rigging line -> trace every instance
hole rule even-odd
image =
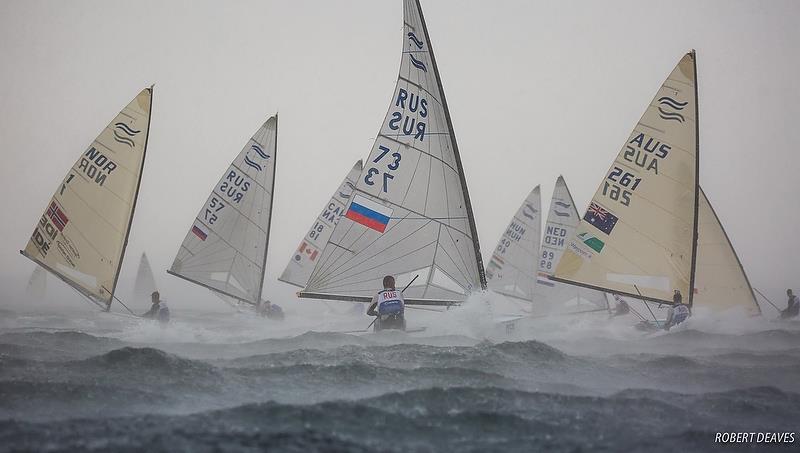
[[[386,233],[399,226],[408,217],[408,213],[406,216],[399,220],[388,230],[384,233],[378,236],[370,243],[361,248],[359,252],[354,254],[343,262],[337,263],[338,267],[326,269],[328,272],[328,276],[342,268],[343,266],[347,265],[362,253],[374,246],[379,241],[384,238]],[[424,224],[404,237],[398,239],[394,242],[384,247],[372,255],[367,257],[351,266],[350,269],[363,264],[367,261],[371,259],[403,241],[431,223],[430,218],[427,223]],[[359,237],[357,240],[364,236],[369,229],[365,228],[364,232]],[[354,244],[357,241],[353,241]]]
[[[456,246],[457,241],[453,238],[450,232],[450,228],[446,228],[445,230],[453,245],[453,247],[456,251],[463,265],[463,269],[459,269],[459,270],[466,281],[470,281],[469,274],[470,267],[467,263],[461,252],[460,248]],[[443,247],[443,250],[451,259],[458,269],[457,264],[447,252]],[[453,229],[455,231],[459,231],[454,228]],[[476,261],[477,263],[477,256]]]
[[[124,302],[115,295],[112,294],[112,297],[122,305],[127,311],[133,315],[138,317],[138,315],[131,310]]]
[[[760,295],[772,306],[778,311],[781,312],[782,310],[769,299],[759,290],[757,288],[753,287],[754,290]]]
[[[652,315],[657,327],[661,327],[659,322],[656,317],[649,305],[643,298],[642,294],[639,290],[637,285],[633,285],[640,297],[642,297],[642,300],[645,305],[650,313]]]
[[[356,270],[356,267],[361,266],[390,248],[404,241],[432,223],[429,221],[422,225],[417,229],[408,234],[407,236],[398,240],[394,243],[388,246],[374,254],[351,266],[348,270],[353,271],[357,274],[361,274],[363,271]],[[384,266],[406,256],[418,251],[435,243],[436,242],[430,242],[417,249],[411,251],[405,254],[385,262],[380,265]],[[345,273],[338,275],[340,278],[333,280],[329,279],[328,284],[335,282],[340,282],[345,280],[350,277]]]

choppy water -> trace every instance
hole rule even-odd
[[[150,323],[125,317],[82,313],[82,317],[4,312],[0,326],[0,451],[212,451],[223,450],[328,451],[700,451],[723,447],[734,451],[797,448],[800,438],[793,445],[713,445],[716,431],[799,432],[800,418],[800,325],[772,323],[762,319],[704,322],[701,317],[680,331],[645,336],[631,328],[632,319],[609,322],[601,316],[522,322],[510,333],[466,309],[463,313],[413,315],[410,320],[431,327],[423,333],[342,334],[313,332],[299,322],[279,324],[241,314],[177,313],[172,327],[164,330]],[[318,330],[366,323],[369,318],[343,319],[313,325]]]

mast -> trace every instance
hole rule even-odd
[[[472,237],[481,285],[481,290],[487,290],[487,285],[484,266],[480,250],[479,241],[472,207],[462,163],[449,110],[434,53],[433,47],[431,42],[421,6],[419,0],[414,0],[416,4],[420,17],[421,23],[428,45],[431,61],[435,74],[440,94],[447,126],[451,135],[451,142],[454,156],[460,176],[462,189],[470,226],[473,233]]]
[[[275,151],[272,155],[272,164],[273,168],[272,185],[269,190],[269,214],[267,217],[267,238],[264,242],[264,257],[261,261],[261,278],[258,282],[258,302],[261,303],[261,294],[264,290],[264,276],[267,272],[267,253],[269,249],[269,237],[272,233],[272,203],[275,198],[275,177],[278,173],[278,112],[275,112]]]
[[[117,270],[113,282],[113,287],[108,291],[111,295],[107,308],[108,310],[113,302],[114,295],[118,279],[122,268],[122,264],[127,246],[139,193],[141,183],[148,144],[151,120],[152,118],[152,108],[154,84],[149,88],[150,94],[150,107],[148,113],[148,118],[147,129],[137,183],[132,205],[131,212],[125,237],[121,251],[118,260]]]
[[[695,278],[698,238],[699,206],[699,193],[700,189],[699,178],[699,109],[698,86],[696,54],[693,48],[691,52],[693,62],[694,74],[695,108],[695,128],[696,126],[695,137],[696,141],[695,164],[696,171],[695,178],[694,224],[690,282],[688,300],[688,306],[692,308],[695,284]]]

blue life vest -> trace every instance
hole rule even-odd
[[[673,325],[676,325],[686,320],[690,315],[690,311],[687,305],[679,304],[674,307],[673,318]]]

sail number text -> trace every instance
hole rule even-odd
[[[386,166],[386,170],[382,171],[375,167],[370,168],[364,178],[364,182],[368,185],[372,186],[376,184],[376,182],[382,182],[382,190],[384,193],[388,193],[388,189],[389,181],[394,179],[393,171],[399,169],[402,156],[399,152],[394,152],[389,155],[391,150],[383,145],[379,145],[379,154],[372,162],[379,165],[382,161]],[[382,177],[378,176],[382,173]],[[387,155],[389,156],[385,159],[384,159]],[[375,180],[379,177],[378,181]]]

